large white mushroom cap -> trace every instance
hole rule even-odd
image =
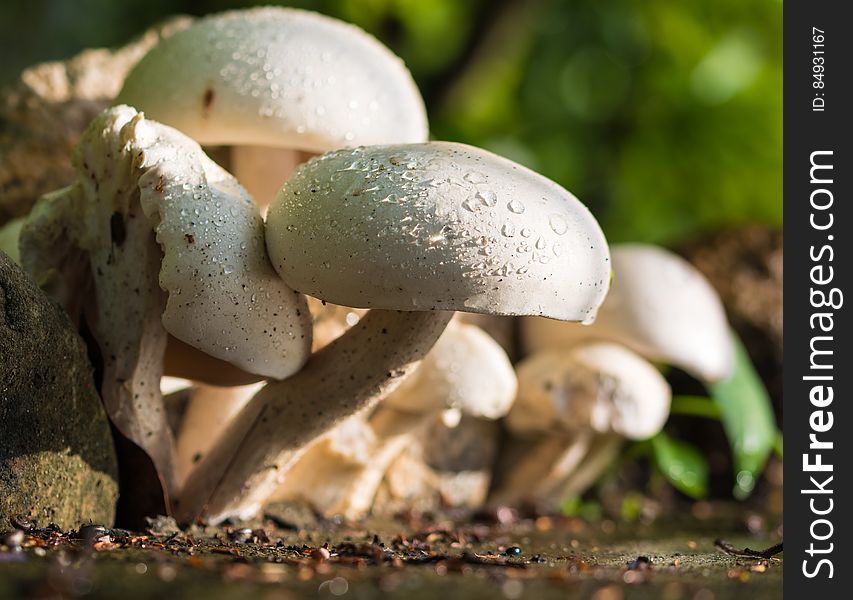
[[[292,288],[327,301],[348,306],[410,311],[427,310],[452,310],[503,315],[542,315],[562,320],[590,321],[606,293],[610,274],[609,251],[601,229],[586,207],[569,192],[543,176],[484,150],[456,143],[436,142],[423,144],[362,147],[331,152],[302,165],[286,183],[270,208],[267,221],[267,245],[274,267]]]
[[[590,340],[607,340],[621,343],[651,360],[666,362],[679,367],[705,381],[716,381],[728,377],[733,367],[733,350],[729,327],[720,298],[706,278],[694,267],[674,253],[653,245],[625,244],[612,247],[613,280],[609,294],[600,308],[595,323],[587,328],[537,319],[526,319],[522,326],[523,341],[529,353],[548,348],[568,347]]]
[[[295,9],[268,7],[220,13],[200,20],[158,44],[138,64],[129,75],[117,101],[135,106],[149,117],[175,127],[202,144],[220,144],[289,147],[318,152],[355,145],[426,141],[427,121],[423,102],[410,74],[400,59],[365,31],[327,16]]]
[[[516,394],[517,382],[514,370],[505,352],[493,338],[476,326],[452,321],[413,375],[406,379],[382,404],[402,411],[427,413],[448,409],[457,410],[472,416],[497,420],[508,412]]]
[[[669,386],[659,372],[649,363],[624,347],[611,343],[592,343],[579,346],[570,351],[560,350],[543,351],[530,356],[518,365],[519,393],[507,419],[508,428],[516,434],[567,432],[575,435],[590,430],[598,434],[614,433],[629,439],[643,439],[653,436],[661,430],[669,414],[671,394]]]

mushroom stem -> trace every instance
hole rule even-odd
[[[352,479],[349,496],[338,511],[346,517],[353,519],[363,517],[371,508],[378,488],[390,465],[401,453],[414,434],[428,424],[435,417],[431,414],[409,413],[388,408],[377,412],[369,421],[379,440],[378,446],[365,468]]]
[[[405,412],[382,406],[369,419],[365,425],[372,441],[368,456],[359,461],[350,460],[339,454],[334,454],[331,448],[332,441],[327,439],[311,446],[287,474],[281,487],[276,492],[276,498],[304,500],[312,505],[314,509],[328,517],[341,515],[349,519],[361,518],[370,511],[377,489],[389,466],[412,440],[412,436],[435,417],[431,414]]]
[[[251,399],[263,384],[255,384],[231,387],[221,387],[198,384],[191,391],[187,408],[181,423],[180,430],[176,437],[177,469],[180,480],[184,480],[194,467],[208,451],[227,426],[230,421]]]
[[[313,155],[290,148],[281,148],[262,146],[234,146],[231,151],[230,162],[231,172],[252,197],[258,206],[262,216],[266,215],[267,209],[281,187],[282,182],[286,180],[295,169]]]
[[[539,442],[516,463],[512,465],[511,470],[498,490],[492,494],[491,502],[501,504],[516,504],[524,500],[539,500],[546,496],[550,497],[555,488],[561,488],[561,484],[582,462],[593,442],[593,434],[584,430],[573,438],[564,434],[553,434]]]
[[[579,496],[598,480],[603,472],[610,466],[617,457],[624,443],[624,438],[614,434],[610,434],[597,437],[590,446],[586,454],[575,468],[545,499],[555,505],[568,498]]]
[[[215,523],[230,516],[246,517],[254,514],[274,491],[284,474],[308,443],[329,430],[345,418],[373,404],[396,388],[428,352],[453,316],[453,312],[412,312],[372,310],[355,326],[340,338],[311,357],[302,370],[289,379],[270,383],[258,393],[231,423],[219,441],[190,475],[176,505],[176,516],[185,523],[199,517]]]

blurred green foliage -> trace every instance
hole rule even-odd
[[[423,92],[430,112],[433,137],[480,145],[525,164],[566,186],[593,209],[611,241],[639,240],[672,243],[702,231],[745,222],[781,223],[781,138],[782,134],[781,1],[696,0],[692,2],[608,0],[303,0],[280,3],[314,9],[358,24],[379,37],[407,62]],[[23,67],[40,61],[67,57],[86,47],[119,45],[170,13],[204,14],[258,3],[236,0],[29,0],[0,2],[0,81],[10,82]]]

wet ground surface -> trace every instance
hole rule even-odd
[[[53,528],[29,529],[24,521],[0,549],[0,598],[256,598],[267,600],[298,598],[510,598],[591,598],[597,600],[650,599],[674,600],[767,599],[782,597],[782,555],[767,559],[732,556],[714,545],[722,537],[734,548],[764,549],[781,541],[771,532],[750,533],[738,522],[698,521],[688,513],[658,520],[654,525],[617,525],[610,521],[587,523],[579,519],[552,517],[519,520],[503,513],[474,521],[415,517],[350,524],[304,519],[298,512],[282,510],[261,521],[217,528],[192,527],[179,532],[169,520],[153,521],[144,533],[88,526],[77,532],[62,532]]]

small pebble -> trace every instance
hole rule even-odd
[[[30,519],[24,515],[13,515],[9,520],[11,525],[16,529],[24,531],[29,531],[35,528],[35,523]]]
[[[0,538],[0,542],[11,550],[20,550],[22,544],[24,539],[24,532],[21,530],[14,530]]]
[[[637,559],[633,560],[628,563],[628,570],[648,570],[651,566],[651,561],[648,557],[644,556],[638,556]]]
[[[78,537],[87,545],[91,546],[98,542],[103,536],[108,536],[108,532],[106,528],[100,525],[91,524],[81,527],[78,533]]]
[[[517,556],[521,555],[522,549],[518,546],[509,546],[503,553],[507,556]]]
[[[243,528],[232,531],[228,534],[231,541],[239,544],[243,544],[247,543],[252,540],[254,536],[253,531],[249,528]]]
[[[321,547],[312,551],[311,556],[315,561],[319,562],[323,562],[330,558],[330,552],[326,547]]]

